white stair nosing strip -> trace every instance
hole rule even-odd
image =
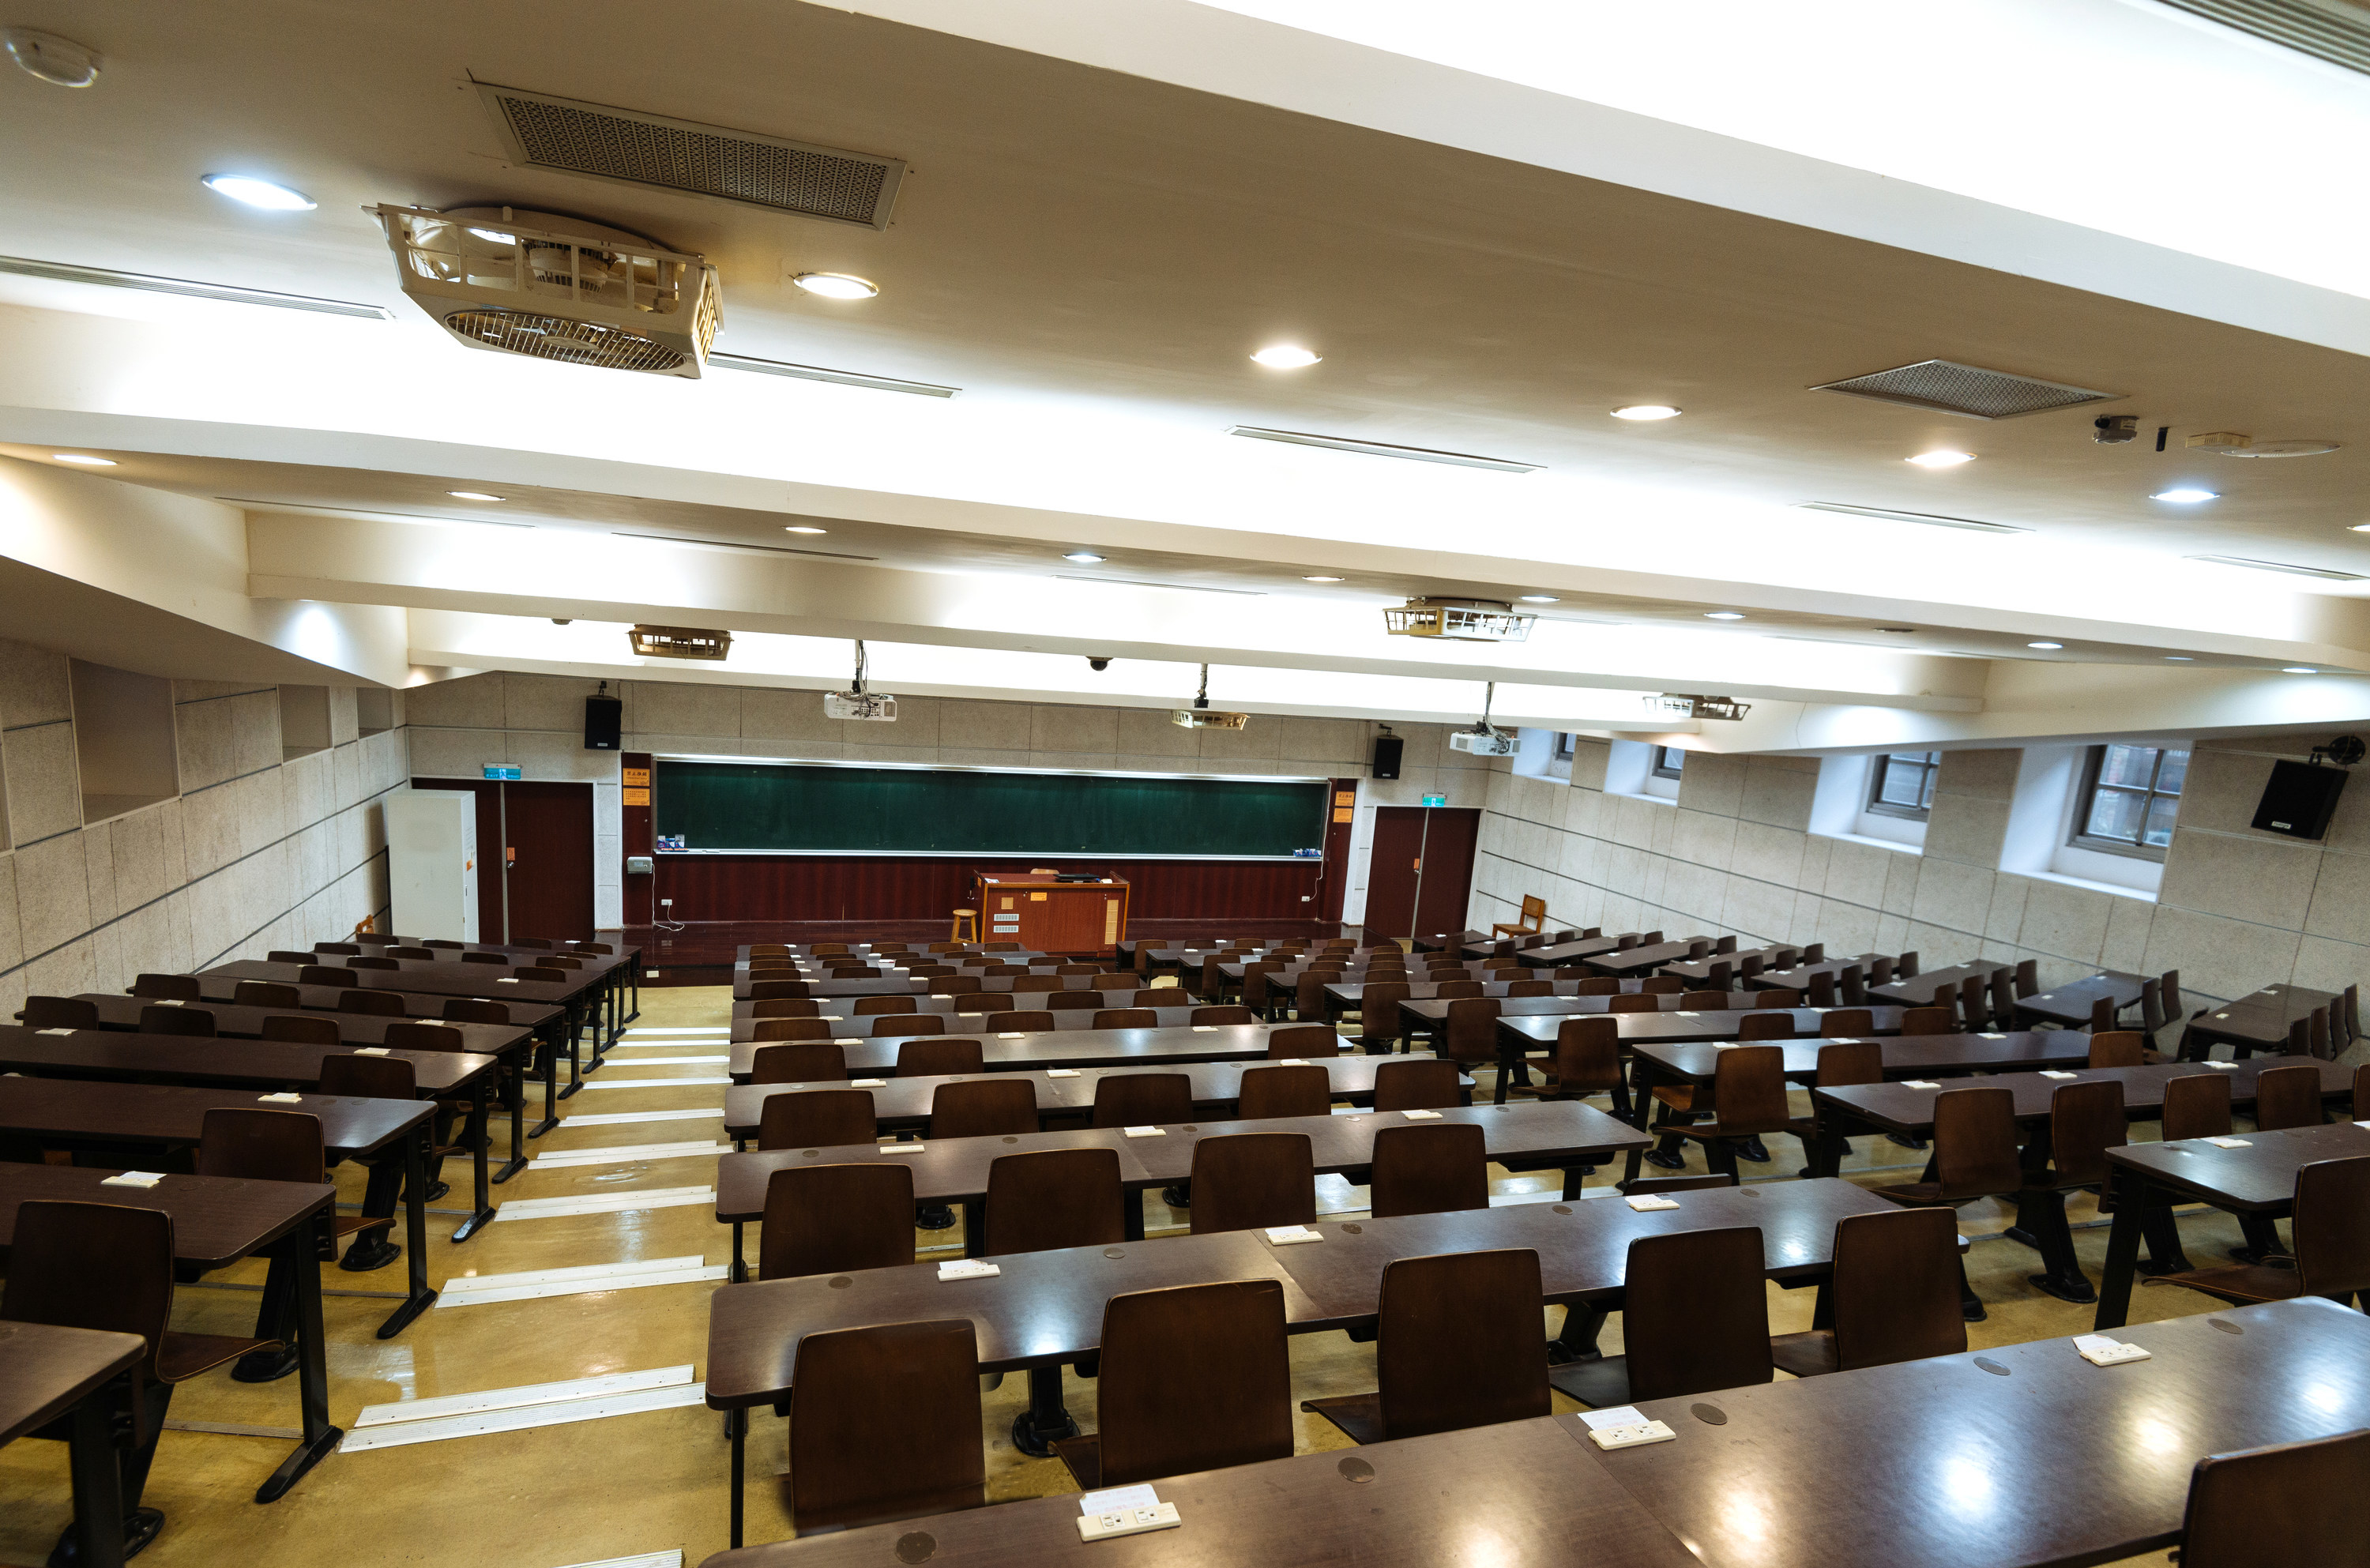
[[[590,1077],[581,1081],[581,1088],[588,1090],[596,1090],[673,1088],[709,1085],[726,1085],[731,1082],[728,1075],[695,1075],[675,1078],[635,1079],[612,1079]]]
[[[710,1187],[692,1189],[680,1188],[632,1193],[601,1193],[568,1198],[510,1200],[497,1206],[493,1219],[498,1222],[625,1212],[668,1207],[714,1204],[716,1191]]]
[[[622,1036],[627,1039],[646,1035],[663,1035],[668,1036],[720,1033],[728,1031],[729,1025],[715,1026],[645,1027],[627,1028]]]
[[[530,1159],[528,1169],[564,1169],[603,1164],[715,1156],[734,1151],[729,1143],[695,1141],[573,1150],[548,1151]]]
[[[606,1058],[609,1062],[621,1066],[647,1066],[716,1064],[729,1062],[730,1055],[715,1055],[672,1056],[621,1055],[613,1051]]]
[[[725,1113],[725,1107],[614,1113],[579,1113],[565,1117],[558,1130],[563,1132],[571,1127],[627,1124],[643,1122],[707,1119],[721,1119]]]
[[[489,1411],[484,1412],[386,1425],[350,1432],[338,1447],[340,1454],[575,1423],[625,1414],[703,1404],[704,1384],[691,1383],[598,1398]]]
[[[697,1263],[668,1272],[643,1272],[617,1278],[552,1282],[465,1289],[448,1285],[434,1305],[439,1309],[473,1305],[495,1304],[671,1285],[722,1281],[729,1277],[729,1265]]]
[[[581,1400],[691,1384],[696,1368],[689,1364],[420,1400],[393,1401],[363,1406],[352,1425],[359,1429]]]
[[[493,1274],[458,1275],[450,1277],[443,1287],[448,1291],[590,1279],[603,1277],[622,1277],[635,1274],[670,1272],[706,1264],[703,1255],[693,1254],[675,1257],[629,1260],[622,1262]]]
[[[568,1566],[570,1568],[683,1568],[683,1551],[675,1549]]]

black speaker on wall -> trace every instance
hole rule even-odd
[[[617,751],[621,743],[622,700],[603,695],[585,698],[584,749]]]
[[[1378,779],[1396,779],[1400,777],[1404,741],[1397,737],[1381,737],[1375,741],[1372,768],[1372,778]]]
[[[2318,840],[2325,835],[2347,776],[2342,769],[2285,760],[2276,761],[2250,826],[2300,839]]]

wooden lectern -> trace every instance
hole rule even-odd
[[[973,904],[978,911],[981,941],[1018,941],[1024,950],[1054,954],[1114,955],[1117,943],[1126,936],[1130,883],[1114,878],[1064,882],[1050,873],[975,873]]]

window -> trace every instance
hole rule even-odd
[[[1676,748],[1658,745],[1652,750],[1651,771],[1653,777],[1674,780],[1681,778],[1685,755],[1684,751]]]
[[[1872,813],[1924,821],[1929,816],[1941,755],[1939,751],[1884,754],[1873,758],[1867,810]]]
[[[1554,759],[1558,761],[1570,761],[1574,758],[1576,736],[1574,732],[1558,732],[1555,738]]]
[[[2188,750],[2112,744],[2091,747],[2083,778],[2070,843],[2080,847],[2161,860],[2171,839],[2189,755]]]

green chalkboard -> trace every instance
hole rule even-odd
[[[1284,859],[1323,845],[1327,782],[1038,774],[999,771],[667,761],[655,762],[654,830],[663,840],[679,835],[688,850],[793,853],[1024,853]]]

